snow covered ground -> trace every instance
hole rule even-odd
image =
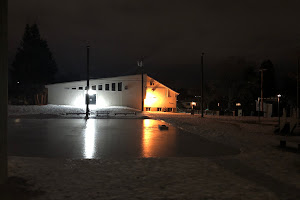
[[[8,110],[8,116],[11,118],[17,117],[26,118],[38,118],[36,119],[45,118],[83,118],[85,117],[84,113],[86,112],[86,107],[79,107],[63,105],[53,105],[49,104],[49,105],[36,106],[36,105],[23,106],[15,105],[9,105]],[[114,115],[114,113],[132,112],[136,112],[136,115],[129,115],[125,117],[130,118],[141,118],[140,111],[132,108],[121,106],[114,106],[102,108],[98,108],[92,105],[88,108],[90,108],[91,113],[90,117],[95,118],[106,118],[109,116],[111,118],[124,118],[124,115]],[[98,116],[97,116],[95,112],[109,112],[108,116],[103,114]]]
[[[175,113],[146,112],[138,114],[163,120],[175,126],[213,141],[229,145],[240,149],[241,153],[233,156],[211,157],[162,158],[128,159],[130,160],[114,159],[84,160],[9,157],[9,175],[23,178],[28,181],[25,191],[43,191],[40,196],[30,192],[25,193],[35,199],[271,199],[300,199],[300,158],[299,154],[279,150],[275,147],[279,145],[279,137],[273,134],[276,119],[261,119],[259,124],[256,117],[228,117],[208,116],[202,118],[198,115]],[[9,106],[9,117],[17,117],[23,115],[34,115],[38,116],[42,113],[53,117],[67,112],[82,111],[75,108],[50,105],[48,106],[25,107]],[[117,111],[121,109],[127,110],[127,108],[108,108],[112,111]]]

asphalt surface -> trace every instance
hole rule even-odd
[[[82,119],[10,119],[8,123],[8,155],[13,156],[38,157],[73,158],[85,159],[102,158],[151,157],[204,157],[228,155],[238,154],[239,150],[225,145],[209,141],[201,137],[181,130],[171,126],[162,121],[150,119],[90,119],[86,120]],[[159,125],[168,125],[168,130],[163,130],[159,129]]]

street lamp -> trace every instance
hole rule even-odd
[[[281,95],[279,94],[277,95],[278,99],[278,122],[279,132],[280,130],[280,99]]]

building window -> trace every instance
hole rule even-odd
[[[96,85],[93,85],[92,88],[92,90],[96,90]]]
[[[157,111],[162,111],[162,108],[157,108]]]
[[[73,87],[72,90],[76,90],[76,87]]]
[[[108,91],[109,91],[109,84],[105,84],[105,90]]]
[[[102,90],[102,85],[98,85],[98,90]]]
[[[151,111],[151,107],[146,107],[146,111]]]
[[[167,108],[167,112],[172,112],[173,108]]]
[[[85,86],[85,90],[87,90],[87,86]]]
[[[171,93],[169,89],[167,89],[167,97],[171,97]]]
[[[83,90],[83,87],[80,87],[77,89],[82,90]]]
[[[153,81],[150,81],[150,84],[151,86],[155,84],[154,83]]]
[[[114,83],[112,83],[112,91],[115,91],[116,89],[116,84]]]
[[[122,91],[122,82],[119,82],[118,85],[118,91]]]
[[[67,87],[65,88],[63,89],[70,89]]]

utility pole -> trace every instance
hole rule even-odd
[[[137,64],[140,68],[141,66],[141,84],[142,98],[141,111],[144,111],[144,80],[142,79],[144,79],[143,75],[144,77],[143,72],[143,56],[141,59],[137,61]]]
[[[261,73],[261,110],[263,114],[262,117],[264,117],[264,113],[263,100],[263,72],[267,70],[265,69],[261,69],[259,70]]]
[[[204,81],[204,63],[203,61],[204,57],[204,53],[202,53],[201,56],[201,115],[202,119],[204,117],[203,112],[204,114],[203,109],[203,102],[204,94],[203,96]]]
[[[6,0],[0,0],[0,120],[0,175],[0,184],[6,183],[7,177],[7,122],[7,107],[8,89],[7,91],[8,85],[8,48],[7,31],[8,23],[7,19],[8,1]]]
[[[297,122],[297,126],[298,128],[299,113],[299,74],[300,60],[300,56],[298,56],[298,61],[297,65],[298,63],[297,70],[297,107],[296,112]]]
[[[87,46],[87,69],[86,67],[87,71],[87,80],[86,95],[86,117],[84,118],[88,119],[89,117],[89,52],[90,46]]]

